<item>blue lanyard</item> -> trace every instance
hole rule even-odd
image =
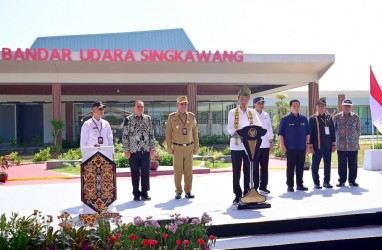
[[[99,133],[101,137],[102,127],[102,121],[100,120],[101,125],[101,129],[99,129],[97,124],[92,117],[92,120],[96,127],[99,132]]]

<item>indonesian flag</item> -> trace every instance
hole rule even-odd
[[[376,79],[371,68],[370,69],[370,106],[372,122],[375,127],[382,133],[382,92]]]

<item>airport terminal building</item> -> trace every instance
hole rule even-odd
[[[183,29],[163,30],[89,35],[76,35],[49,37],[38,37],[30,48],[18,48],[14,50],[2,47],[0,58],[0,114],[2,118],[0,125],[0,138],[3,143],[7,143],[12,136],[20,142],[30,142],[39,139],[46,144],[52,142],[52,134],[51,120],[55,118],[64,121],[63,139],[69,141],[79,140],[80,129],[83,122],[91,117],[91,105],[96,99],[107,103],[107,111],[104,117],[112,125],[115,138],[121,138],[123,119],[132,112],[132,103],[138,99],[145,101],[145,112],[153,117],[155,128],[155,134],[159,138],[164,136],[164,124],[169,113],[176,111],[176,96],[187,95],[189,99],[189,111],[196,113],[201,136],[226,135],[227,113],[236,105],[238,89],[243,85],[247,85],[252,91],[252,96],[263,96],[267,98],[267,111],[272,115],[275,109],[274,94],[303,86],[310,86],[307,92],[288,92],[289,97],[300,96],[302,107],[302,113],[307,115],[313,111],[317,97],[327,97],[329,107],[338,108],[338,102],[346,96],[352,99],[351,93],[326,93],[322,96],[318,88],[320,79],[335,62],[335,56],[331,54],[251,54],[241,51],[213,51],[197,50]],[[363,118],[370,117],[368,103],[355,101],[354,111],[360,108]]]

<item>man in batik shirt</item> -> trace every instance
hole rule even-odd
[[[134,201],[145,200],[152,200],[148,195],[148,191],[150,190],[149,179],[150,158],[154,153],[154,136],[152,120],[150,116],[144,114],[144,103],[140,99],[134,102],[133,108],[135,113],[125,118],[124,124],[122,141],[125,152],[125,156],[129,161],[133,189]],[[140,178],[141,180],[141,191],[139,188]]]
[[[341,187],[345,185],[346,180],[348,180],[349,186],[358,186],[358,183],[356,181],[357,176],[358,160],[358,150],[360,149],[359,142],[360,132],[361,128],[360,123],[360,119],[358,115],[352,112],[352,101],[349,99],[344,99],[342,103],[343,111],[335,115],[333,119],[336,135],[337,150],[338,160],[338,169],[339,179],[336,187]],[[347,171],[349,168],[349,174],[347,177]]]

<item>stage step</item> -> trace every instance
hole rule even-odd
[[[274,234],[229,238],[218,238],[214,249],[245,249],[268,250],[319,250],[323,249],[327,250],[334,249],[338,250],[342,249],[351,250],[355,249],[368,250],[382,250],[382,226],[369,226],[371,227],[353,228],[348,228],[332,230],[322,230],[306,231],[294,233]]]
[[[301,218],[288,220],[233,224],[227,225],[218,225],[212,226],[208,232],[219,237],[215,249],[378,249],[382,249],[382,212],[374,212],[372,213],[364,213],[344,215],[309,218]],[[364,246],[370,246],[374,248],[364,247]],[[357,248],[356,246],[363,246]]]

